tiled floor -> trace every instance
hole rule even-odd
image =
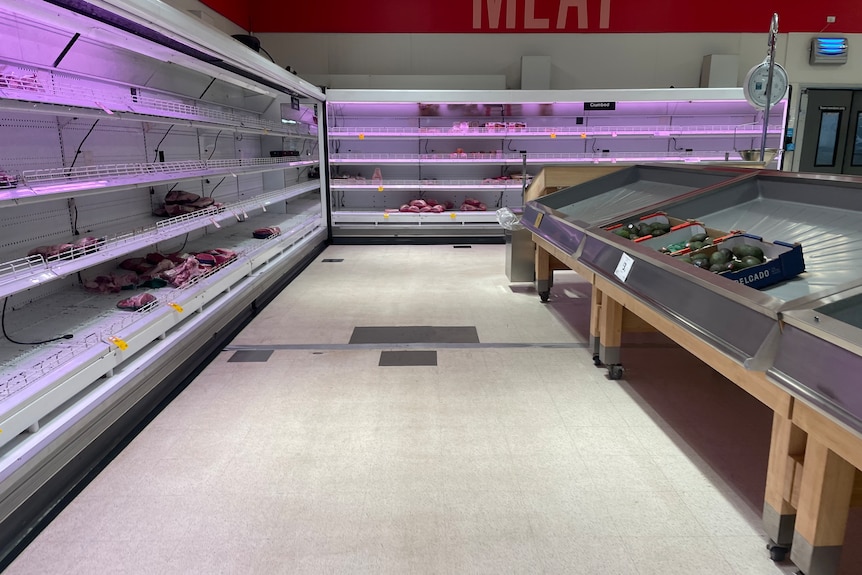
[[[10,575],[53,573],[538,573],[648,575],[773,575],[795,571],[790,564],[774,565],[767,556],[760,518],[771,413],[683,350],[662,344],[625,349],[626,381],[609,381],[584,347],[589,317],[589,286],[572,273],[559,273],[551,302],[544,306],[528,285],[509,286],[504,274],[503,246],[477,246],[465,251],[446,246],[330,247],[233,342],[238,345],[304,344],[307,348],[276,349],[267,362],[229,362],[232,352],[224,352],[59,515],[7,570]],[[476,326],[482,346],[437,348],[438,366],[378,366],[383,346],[346,349],[322,344],[348,344],[354,326]],[[494,344],[565,344],[569,346],[498,346]],[[320,263],[323,258],[344,258],[342,263]]]

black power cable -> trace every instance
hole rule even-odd
[[[38,345],[52,342],[64,339],[72,339],[74,334],[67,334],[55,338],[34,342],[24,342],[18,341],[10,337],[7,332],[5,326],[5,319],[8,297],[4,298],[4,302],[2,310],[2,314],[0,314],[0,328],[2,328],[2,333],[5,338],[13,344],[22,345]]]
[[[216,150],[218,142],[219,137],[223,130],[219,130],[215,138],[214,146],[207,160],[208,161],[212,158]]]
[[[157,145],[155,149],[155,155],[153,161],[154,164],[157,161],[159,153],[159,148],[175,125],[171,125],[165,133]]]
[[[77,149],[75,155],[71,164],[69,168],[71,170],[74,166],[78,157],[82,151],[82,147],[88,138],[91,134],[98,123],[99,123],[100,119],[97,119],[93,124],[85,136],[82,140]]]

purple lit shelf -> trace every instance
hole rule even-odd
[[[218,208],[210,208],[170,218],[157,220],[150,226],[130,232],[124,232],[101,237],[95,246],[71,250],[65,258],[54,256],[44,259],[40,256],[27,256],[0,263],[0,297],[6,297],[25,290],[87,269],[97,264],[127,255],[186,233],[230,220],[246,220],[250,214],[255,215],[266,211],[267,206],[290,200],[319,189],[319,180],[298,184],[279,190],[266,193]]]
[[[527,163],[534,165],[557,164],[613,164],[623,162],[677,162],[692,163],[732,161],[737,164],[741,162],[734,152],[716,151],[698,151],[684,154],[670,152],[621,152],[609,154],[549,154],[545,153],[527,154]],[[481,165],[520,165],[523,161],[519,154],[425,154],[421,155],[393,154],[332,154],[330,158],[330,164],[352,165],[415,164]]]
[[[15,188],[0,190],[0,207],[7,205],[19,205],[80,195],[100,193],[152,185],[163,182],[171,182],[200,179],[204,177],[233,176],[279,170],[320,164],[317,156],[309,156],[299,160],[291,161],[291,157],[151,163],[120,164],[24,171],[22,175],[23,184]]]
[[[407,180],[386,180],[376,183],[368,181],[360,183],[355,181],[351,182],[343,180],[330,179],[330,189],[344,191],[360,190],[365,191],[441,191],[451,190],[476,192],[489,191],[521,190],[523,186],[519,181],[511,180],[505,183],[495,182],[486,183],[482,180],[441,180],[437,181]]]
[[[396,212],[386,213],[382,210],[341,210],[332,212],[332,223],[337,224],[361,224],[378,225],[397,224],[430,225],[460,226],[475,224],[491,224],[499,226],[495,211],[448,211],[440,213],[426,213]]]
[[[374,140],[412,138],[481,139],[581,139],[597,137],[672,137],[749,136],[754,137],[762,135],[762,127],[747,125],[708,125],[674,126],[663,125],[647,126],[583,126],[533,127],[510,129],[478,128],[459,129],[447,128],[393,128],[387,127],[345,128],[333,127],[328,130],[329,137],[334,139],[343,138],[353,138],[361,140]],[[779,135],[782,131],[782,125],[771,125],[768,134]]]
[[[3,76],[0,80],[0,110],[17,111],[55,115],[68,115],[188,125],[205,128],[228,128],[237,132],[267,134],[298,138],[317,138],[316,130],[308,125],[304,131],[293,126],[263,119],[257,115],[204,101],[180,97],[148,88],[144,88],[86,75],[54,70],[46,67],[0,58]]]

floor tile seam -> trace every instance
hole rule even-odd
[[[526,492],[522,484],[522,480],[515,471],[515,457],[511,442],[507,435],[504,432],[503,438],[506,443],[509,462],[509,471],[521,501],[526,506],[527,504]],[[544,559],[539,552],[539,539],[533,524],[532,516],[528,508],[526,511],[526,518],[529,529],[530,537],[530,543],[541,566],[541,573],[547,573]],[[501,423],[497,416],[498,423]]]
[[[620,541],[621,545],[634,566],[637,573],[633,575],[654,575],[656,563],[651,561],[645,566],[636,561],[629,544],[631,539],[680,539],[703,540],[709,538],[705,536],[696,535],[686,536],[673,535],[671,536],[633,535],[620,535]],[[715,573],[735,573],[737,572],[727,560],[721,555],[719,559],[727,570],[722,569],[718,569],[721,565],[716,566]]]
[[[463,343],[431,342],[392,342],[390,343],[350,344],[326,343],[290,344],[238,344],[226,346],[221,350],[226,352],[247,351],[304,351],[349,350],[354,351],[369,350],[373,351],[382,350],[405,349],[545,349],[585,349],[589,344],[578,342],[547,342],[543,343],[517,342]]]

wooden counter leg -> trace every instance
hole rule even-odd
[[[774,560],[780,561],[792,542],[797,511],[791,502],[797,460],[804,452],[807,435],[784,414],[776,411],[774,415],[768,463],[763,513],[763,525],[767,534],[776,546],[770,546],[770,554]]]
[[[853,466],[809,434],[806,447],[795,529],[791,551],[791,559],[805,575],[833,575],[837,573],[843,543],[856,470]]]
[[[548,302],[552,285],[552,279],[551,258],[549,252],[540,246],[536,244],[535,257],[535,266],[536,288],[543,302]]]
[[[603,293],[599,315],[598,327],[600,340],[599,351],[599,360],[608,367],[611,379],[618,379],[622,376],[621,367],[621,347],[622,329],[624,309],[622,305]]]
[[[592,352],[594,362],[597,366],[600,365],[600,330],[599,326],[603,295],[593,282],[592,286],[590,324],[589,330],[590,334],[590,340],[589,344]]]

